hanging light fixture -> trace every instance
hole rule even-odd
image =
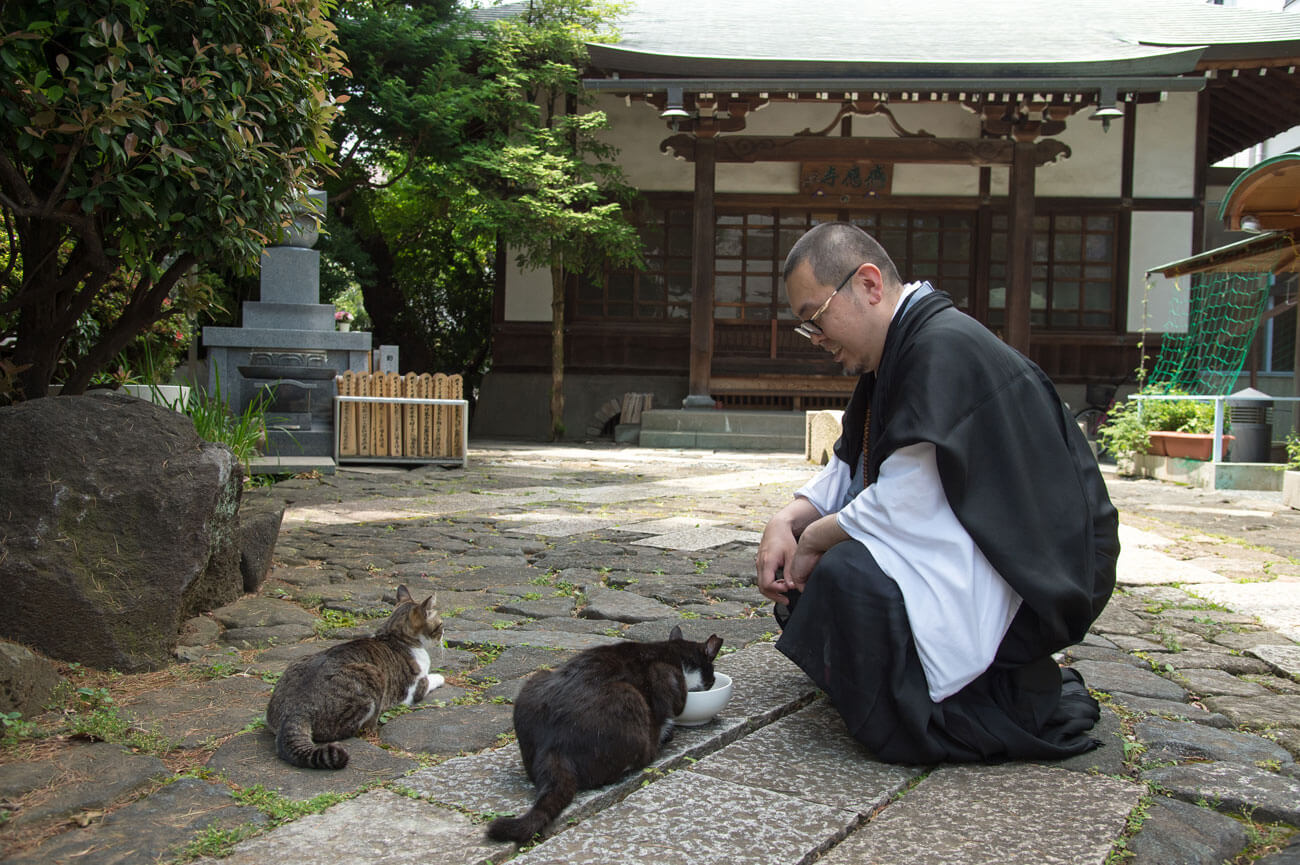
[[[1098,108],[1090,115],[1089,120],[1098,120],[1102,122],[1103,132],[1109,132],[1110,122],[1114,119],[1122,118],[1125,112],[1116,105],[1117,97],[1117,88],[1112,85],[1103,85],[1100,90],[1098,98]]]
[[[1252,214],[1243,214],[1240,219],[1240,230],[1245,232],[1254,233],[1260,233],[1262,229],[1258,217]]]
[[[690,113],[683,108],[683,87],[667,87],[667,105],[660,115],[663,119],[676,121],[690,117]]]

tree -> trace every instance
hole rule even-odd
[[[617,151],[602,142],[598,133],[608,125],[603,111],[578,112],[591,101],[581,86],[580,75],[588,60],[586,43],[597,38],[618,7],[590,0],[532,0],[524,16],[499,22],[485,44],[488,54],[480,74],[487,80],[485,117],[497,118],[496,127],[479,142],[467,146],[463,159],[470,176],[485,196],[484,217],[518,253],[519,266],[549,269],[552,286],[552,331],[550,414],[552,439],[563,438],[565,281],[566,273],[597,272],[604,266],[637,266],[641,262],[639,237],[624,214],[633,194],[613,160]]]
[[[69,363],[64,393],[76,393],[140,331],[184,309],[185,275],[207,262],[249,271],[257,264],[264,244],[278,236],[296,204],[329,164],[332,144],[327,129],[335,108],[327,89],[329,77],[344,68],[325,0],[185,0],[165,4],[142,0],[10,0],[0,6],[0,204],[10,254],[0,268],[0,335],[16,335],[11,359],[27,397],[43,396],[76,327],[93,304],[111,296],[116,318]]]
[[[364,218],[369,236],[382,239],[390,252],[382,261],[383,281],[404,299],[389,323],[390,330],[419,337],[402,348],[402,359],[409,369],[458,373],[464,378],[467,394],[475,390],[489,361],[495,238],[478,230],[469,215],[481,207],[476,191],[448,184],[439,166],[423,165],[390,187],[359,198],[367,202]]]
[[[331,210],[327,235],[319,245],[323,258],[322,298],[332,300],[350,286],[359,287],[376,341],[399,346],[404,367],[424,371],[460,371],[470,380],[481,373],[489,343],[489,321],[479,322],[453,336],[447,322],[477,318],[491,308],[487,269],[476,251],[483,244],[454,215],[465,195],[438,166],[457,162],[460,147],[476,126],[479,81],[473,74],[473,25],[453,0],[343,0],[332,17],[349,60],[349,75],[337,78],[334,88],[350,97],[331,129],[342,143],[336,173],[328,183]],[[464,351],[456,355],[453,342]]]

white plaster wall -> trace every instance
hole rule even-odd
[[[741,163],[718,163],[715,168],[715,188],[717,193],[763,193],[792,194],[798,191],[799,164],[791,162],[760,162],[751,164]]]
[[[892,190],[892,196],[979,196],[979,168],[974,166],[910,164],[895,164]]]
[[[601,94],[593,107],[606,113],[611,128],[602,133],[601,137],[604,142],[617,148],[626,179],[629,184],[644,191],[692,191],[694,187],[694,169],[692,164],[660,151],[659,143],[673,134],[652,106],[640,101],[627,102],[623,97]]]
[[[1194,186],[1198,95],[1194,93],[1168,93],[1165,101],[1137,106],[1133,190],[1134,198],[1192,197],[1195,193]]]
[[[1155,332],[1186,332],[1186,303],[1178,303],[1180,315],[1175,320],[1173,308],[1180,292],[1187,290],[1189,284],[1187,278],[1171,280],[1152,273],[1150,291],[1143,290],[1147,283],[1146,270],[1184,258],[1192,253],[1192,214],[1188,212],[1157,212],[1139,211],[1133,213],[1132,218],[1127,329],[1132,332],[1144,330]]]
[[[1123,144],[1123,120],[1112,121],[1109,132],[1103,131],[1101,122],[1088,120],[1092,109],[1087,107],[1067,118],[1065,131],[1051,138],[1071,147],[1071,154],[1039,167],[1035,176],[1035,195],[1039,197],[1119,197],[1121,193]],[[996,197],[1008,196],[1010,167],[994,166],[991,172],[991,194]]]
[[[771,103],[745,115],[746,127],[740,134],[766,136],[782,136],[795,134],[807,128],[815,132],[820,130],[832,122],[839,108],[839,100],[822,103]]]
[[[552,317],[550,304],[552,293],[549,271],[532,269],[526,270],[520,269],[516,261],[517,249],[507,249],[507,262],[505,274],[505,290],[504,319],[508,321],[550,321]]]

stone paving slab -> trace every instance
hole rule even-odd
[[[710,548],[733,542],[756,543],[761,539],[761,533],[720,528],[700,528],[660,535],[631,542],[637,545],[676,550],[691,551]]]
[[[1116,692],[1172,701],[1184,701],[1187,695],[1186,690],[1173,682],[1147,670],[1143,670],[1126,663],[1116,662],[1080,660],[1071,664],[1083,677],[1088,687],[1100,691],[1112,693]]]
[[[561,492],[553,486],[529,486],[496,490],[485,490],[484,494],[492,497],[494,504],[499,505],[503,504],[516,505],[534,504],[550,502],[560,498]]]
[[[647,521],[636,521],[620,523],[613,527],[619,531],[659,535],[699,528],[711,528],[721,524],[722,521],[692,517],[670,517]]]
[[[726,673],[733,678],[733,696],[720,714],[721,718],[742,717],[751,728],[757,728],[809,703],[819,693],[811,681],[795,664],[778,651],[773,643],[764,642],[753,644],[740,651],[725,655],[716,660],[715,669]]]
[[[1126,849],[1135,855],[1130,865],[1170,865],[1174,863],[1214,865],[1232,861],[1248,842],[1247,832],[1236,820],[1196,805],[1158,795],[1152,801],[1140,832],[1128,841]]]
[[[1300,779],[1253,766],[1222,762],[1206,762],[1158,768],[1142,772],[1141,777],[1143,781],[1159,784],[1168,794],[1185,801],[1196,802],[1203,800],[1217,810],[1227,813],[1237,813],[1244,809],[1259,821],[1280,821],[1300,826]]]
[[[1139,529],[1122,523],[1118,528],[1118,535],[1122,551],[1126,551],[1141,547],[1159,549],[1172,545],[1174,541],[1159,534]]]
[[[1269,666],[1256,658],[1219,651],[1187,650],[1189,651],[1166,653],[1152,657],[1162,664],[1168,664],[1179,670],[1188,669],[1214,669],[1234,675],[1267,674],[1270,670]]]
[[[1114,839],[1124,830],[1126,817],[1144,791],[1141,785],[1044,766],[1017,764],[997,767],[947,766],[936,769],[922,782],[818,861],[827,865],[1087,865],[1105,863]]]
[[[1227,582],[1227,578],[1205,568],[1187,563],[1155,550],[1143,547],[1122,548],[1117,564],[1117,582],[1121,585],[1177,584]]]
[[[1146,763],[1175,762],[1195,760],[1227,761],[1249,764],[1270,761],[1280,766],[1295,763],[1290,753],[1272,741],[1256,735],[1212,728],[1192,723],[1179,722],[1156,718],[1139,722],[1134,729],[1135,738],[1148,747],[1142,759]]]
[[[834,844],[858,822],[856,813],[803,801],[793,808],[785,794],[726,781],[689,771],[680,771],[640,789],[620,803],[547,840],[510,861],[519,865],[648,865],[792,865],[810,860],[811,855]]]
[[[1223,605],[1230,609],[1255,615],[1263,625],[1296,642],[1300,642],[1300,582],[1268,582],[1189,585],[1187,589],[1197,596]]]
[[[48,818],[69,816],[84,811],[102,809],[125,797],[138,792],[166,778],[170,773],[158,757],[134,753],[118,745],[99,742],[60,753],[54,760],[31,764],[5,765],[4,772],[18,774],[18,782],[9,784],[9,795],[15,797],[34,794],[34,798],[19,802],[17,811],[11,814],[10,823],[15,826],[35,823]],[[48,795],[42,791],[48,787]]]
[[[1262,696],[1270,693],[1265,687],[1255,682],[1251,682],[1217,669],[1179,669],[1179,678],[1192,692],[1202,695],[1219,695],[1245,697]]]
[[[227,858],[196,860],[207,865],[266,865],[271,862],[303,865],[476,865],[499,856],[501,846],[490,846],[483,840],[482,827],[460,814],[384,790],[376,790],[332,807],[322,813],[308,816],[264,835],[241,842]]]
[[[509,705],[486,703],[466,706],[432,706],[393,718],[380,729],[380,741],[386,745],[392,745],[409,752],[448,755],[481,750],[498,744],[502,736],[512,730],[512,709]]]
[[[881,763],[849,735],[842,720],[828,700],[822,699],[751,734],[692,765],[692,771],[738,784],[761,787],[782,795],[864,815],[885,803],[922,772],[921,768]]]
[[[418,767],[417,761],[394,755],[362,739],[352,738],[339,743],[349,752],[349,764],[343,769],[334,771],[299,768],[282,761],[276,756],[274,733],[263,729],[235,737],[218,749],[208,761],[207,767],[232,783],[244,788],[260,785],[293,800],[306,800],[325,793],[348,793],[372,784],[397,778]]]
[[[1262,727],[1300,727],[1300,696],[1284,694],[1270,694],[1258,697],[1208,697],[1203,701],[1208,710],[1224,714],[1235,724],[1257,728]]]
[[[199,683],[177,683],[167,688],[149,692],[121,706],[121,714],[138,727],[155,732],[178,747],[193,748],[247,726],[263,716],[273,687],[259,678],[248,676],[232,676]]]
[[[608,620],[632,624],[642,622],[662,620],[676,615],[675,609],[659,601],[634,592],[593,586],[586,594],[587,604],[580,612],[581,618]],[[666,631],[662,639],[668,638]]]
[[[1252,655],[1268,664],[1281,675],[1300,681],[1300,646],[1294,645],[1257,645],[1248,651]]]
[[[492,645],[507,648],[518,646],[535,646],[558,649],[580,650],[599,645],[607,645],[623,642],[622,638],[605,635],[551,630],[472,630],[446,634],[445,641],[447,646],[456,648],[468,645]]]
[[[1187,720],[1219,729],[1232,727],[1232,722],[1228,717],[1218,712],[1212,712],[1196,704],[1149,698],[1115,692],[1112,696],[1113,701],[1130,711],[1179,720]]]
[[[116,865],[133,862],[153,862],[176,854],[200,832],[206,829],[229,829],[246,824],[256,825],[266,822],[266,817],[256,808],[238,805],[224,786],[194,778],[182,778],[147,797],[109,814],[100,822],[59,835],[23,856],[5,860],[5,865]]]
[[[600,531],[610,526],[612,521],[608,518],[596,517],[569,517],[546,519],[539,521],[523,521],[509,526],[508,531],[514,533],[550,537],[566,537]]]

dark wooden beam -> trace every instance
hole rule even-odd
[[[715,163],[714,156],[716,137],[692,138],[696,145],[692,249],[692,293],[688,393],[682,406],[686,408],[704,408],[713,406],[709,383],[713,349],[714,290],[713,285],[715,254]]]
[[[812,136],[727,136],[716,137],[714,157],[717,163],[794,162],[829,160],[867,160],[879,162],[921,164],[1012,165],[1017,142],[997,139],[911,138],[903,139],[828,138]],[[1036,167],[1070,155],[1070,148],[1057,140],[1045,140],[1029,145],[1025,154]],[[679,133],[660,142],[660,150],[692,162],[696,162],[698,143],[707,139]]]
[[[1009,195],[1010,199],[1007,275],[1005,342],[1028,356],[1030,346],[1030,302],[1032,275],[1035,174],[1035,145],[1028,143],[1015,143],[1014,148],[1015,159],[1011,166]]]

